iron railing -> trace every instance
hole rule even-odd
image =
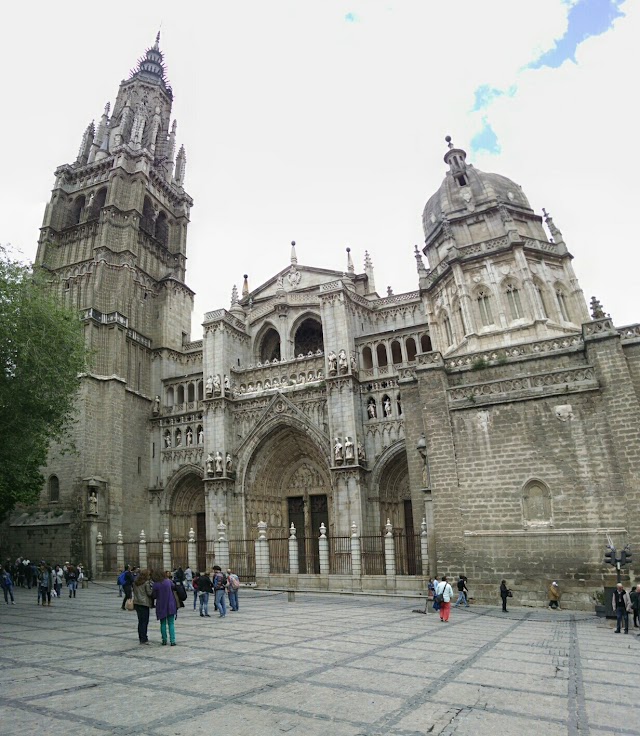
[[[146,546],[147,548],[147,560],[148,568],[155,571],[162,571],[163,567],[163,543],[159,540],[154,542],[147,542]]]
[[[171,547],[171,558],[172,566],[174,570],[181,566],[184,571],[188,565],[188,542],[183,540],[174,540],[176,539],[170,541]]]
[[[396,532],[394,536],[395,562],[396,575],[422,575],[422,567],[420,534],[407,534],[403,532]]]
[[[360,536],[361,549],[362,575],[385,575],[386,571],[385,566],[384,543],[384,537],[380,535],[373,536]]]
[[[351,536],[345,537],[328,537],[329,547],[329,570],[330,574],[337,574],[350,575],[352,571],[351,542]]]
[[[229,550],[230,566],[233,572],[235,572],[243,583],[255,583],[256,579],[255,552],[255,539],[244,539],[242,540],[229,540]]]
[[[268,540],[269,546],[269,555],[270,573],[281,574],[289,573],[289,540],[287,536],[280,538],[272,538]]]
[[[117,543],[103,543],[102,547],[103,549],[103,568],[105,572],[117,572]]]

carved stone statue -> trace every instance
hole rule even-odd
[[[226,455],[225,461],[226,469],[227,473],[228,473],[232,472],[233,468],[233,462],[230,454],[228,452]]]
[[[344,454],[346,462],[352,463],[354,459],[354,445],[350,437],[346,437],[344,447]]]
[[[343,446],[340,441],[340,439],[336,437],[334,443],[334,459],[336,463],[341,463],[343,460]]]
[[[338,359],[339,369],[341,374],[346,374],[348,370],[347,354],[345,350],[341,349],[339,352]]]
[[[155,416],[159,415],[160,411],[160,396],[156,395],[153,405],[153,409],[152,411],[154,416]]]
[[[182,445],[182,434],[180,430],[177,430],[176,433],[176,447],[178,447]]]
[[[97,515],[98,511],[97,512],[98,501],[96,491],[92,490],[88,497],[88,515]]]
[[[218,374],[217,374],[213,376],[213,392],[216,396],[217,395],[221,393],[221,387],[220,378]]]
[[[337,357],[334,351],[331,351],[328,356],[329,375],[335,375],[337,372]]]
[[[207,475],[210,477],[214,475],[214,460],[213,456],[210,452],[207,457],[206,463],[206,467]]]
[[[165,432],[164,438],[165,448],[169,448],[172,446],[171,435],[169,431],[167,430],[166,434]]]
[[[220,452],[221,451],[217,451],[214,459],[215,465],[215,475],[221,475],[223,471],[223,458]]]
[[[211,397],[213,393],[213,378],[211,375],[207,378],[206,382],[205,391],[207,397]]]
[[[367,410],[370,419],[376,418],[377,416],[377,407],[375,401],[376,400],[372,400],[368,403]]]
[[[202,428],[201,427],[198,433],[198,444],[200,445],[204,443],[204,433]]]
[[[189,446],[193,444],[193,433],[191,429],[192,428],[188,428],[186,432],[186,445]]]
[[[366,461],[366,457],[365,450],[362,444],[358,442],[357,449],[357,454],[358,460],[360,463],[364,463]]]
[[[284,280],[282,275],[283,274],[279,275],[277,279],[276,286],[277,290],[280,291],[284,290]]]
[[[351,354],[350,359],[350,364],[352,374],[357,372],[357,363],[356,358],[354,354]]]
[[[386,417],[390,417],[392,413],[392,407],[390,399],[387,397],[384,401],[384,416]]]
[[[225,392],[230,392],[231,388],[230,380],[228,375],[224,375],[224,386]]]

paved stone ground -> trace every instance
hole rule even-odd
[[[288,603],[285,594],[244,590],[240,592],[240,612],[204,620],[189,606],[181,611],[176,626],[178,647],[161,647],[158,624],[152,619],[149,646],[138,646],[135,613],[123,612],[113,586],[94,584],[74,601],[64,597],[48,608],[36,607],[34,591],[16,590],[16,606],[0,604],[0,732],[3,736],[29,734],[171,736],[281,734],[340,736],[437,734],[462,736],[500,733],[554,736],[562,734],[640,734],[637,673],[640,637],[612,634],[612,624],[588,614],[514,609],[508,614],[489,608],[455,609],[449,624],[442,624],[436,614],[415,615],[416,601],[328,595],[296,594],[296,603]]]

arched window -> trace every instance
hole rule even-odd
[[[166,397],[167,406],[173,406],[174,404],[174,388],[172,387],[167,388]]]
[[[91,211],[89,214],[89,219],[95,219],[99,218],[100,212],[104,206],[106,201],[107,193],[107,188],[103,187],[96,193],[93,199],[91,206]]]
[[[371,348],[366,345],[363,349],[362,353],[363,369],[372,369],[373,365]]]
[[[407,359],[409,363],[415,361],[417,349],[416,351],[416,344],[414,338],[410,337],[406,340],[405,344],[407,355]]]
[[[197,393],[198,401],[202,401],[204,397],[203,394],[203,383],[202,381],[198,381],[197,386]]]
[[[155,231],[155,214],[153,206],[149,197],[144,197],[142,217],[140,225],[141,229],[150,235],[154,235]]]
[[[75,225],[80,223],[85,205],[86,201],[84,195],[81,195],[73,201],[71,209],[70,221],[69,225]]]
[[[155,237],[164,247],[168,246],[169,238],[169,226],[166,213],[164,212],[160,212],[155,223]]]
[[[49,477],[48,487],[49,501],[53,503],[59,502],[59,479],[55,474]]]
[[[301,354],[306,356],[310,352],[315,353],[319,351],[324,352],[323,335],[322,325],[317,319],[311,318],[305,318],[298,327],[295,334],[294,345],[294,352],[296,356]]]
[[[386,346],[381,343],[377,345],[376,350],[378,366],[380,367],[384,367],[388,365],[388,359]]]
[[[520,297],[519,290],[514,283],[508,283],[505,288],[505,291],[509,307],[510,315],[512,320],[521,319],[524,315],[522,308]]]
[[[570,314],[569,314],[566,296],[562,287],[556,287],[556,297],[561,317],[563,321],[569,322],[571,321]]]
[[[422,335],[420,339],[421,347],[422,352],[430,352],[433,350],[430,336],[426,335]]]
[[[522,494],[522,507],[523,521],[525,526],[548,526],[552,524],[552,499],[550,490],[546,484],[538,480],[531,480],[524,486]]]
[[[445,339],[447,347],[451,346],[454,342],[452,329],[449,317],[447,313],[445,312],[442,317],[442,321],[444,332]]]
[[[179,404],[183,404],[185,399],[185,395],[184,388],[181,384],[177,387],[176,396],[176,403]]]
[[[395,364],[401,364],[403,361],[401,348],[400,344],[396,339],[391,343],[391,347],[392,363]]]
[[[490,300],[490,295],[488,289],[482,288],[477,293],[476,298],[481,322],[483,326],[489,326],[494,324]]]
[[[195,388],[193,383],[189,383],[187,389],[187,402],[191,402],[195,401]]]
[[[264,334],[260,341],[260,345],[259,358],[260,362],[264,363],[268,360],[270,362],[275,359],[280,360],[281,358],[280,334],[271,326]]]

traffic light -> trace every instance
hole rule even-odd
[[[606,549],[604,559],[604,563],[614,566],[616,565],[615,556],[615,549],[610,547]]]
[[[622,567],[623,566],[630,565],[632,562],[632,555],[630,549],[624,549],[621,553],[620,563]]]

